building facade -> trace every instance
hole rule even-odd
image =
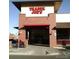
[[[64,24],[60,23],[61,24],[57,23],[56,22],[56,14],[61,5],[62,1],[63,0],[48,0],[50,1],[46,0],[41,0],[43,1],[36,0],[32,1],[26,0],[28,1],[13,1],[13,4],[20,10],[19,19],[19,24],[18,31],[19,29],[18,42],[20,45],[22,42],[25,47],[29,47],[27,46],[31,44],[34,45],[46,45],[52,47],[57,47],[58,43],[61,44],[61,40],[66,38],[62,38],[62,36],[60,35],[56,35],[60,33],[59,32],[61,33],[62,30],[64,32],[62,28],[66,28],[65,29],[65,31],[67,30],[67,28],[66,30],[67,26],[69,31],[69,25],[64,25],[64,27],[62,25]],[[65,33],[69,34],[69,32],[68,30],[67,32]],[[67,22],[66,24],[68,24]]]

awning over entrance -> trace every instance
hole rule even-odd
[[[70,23],[56,23],[56,27],[52,28],[54,29],[61,28],[70,28]],[[26,25],[22,28],[20,29],[24,29],[25,27],[36,26],[49,26],[49,24],[36,24],[30,25],[32,24],[28,24]],[[14,27],[15,29],[19,29],[19,27]]]
[[[56,28],[70,28],[70,23],[56,23]]]
[[[26,17],[25,27],[26,26],[42,26],[46,25],[44,26],[49,25],[49,22],[47,17],[41,17],[43,18],[39,17]]]
[[[36,25],[32,24],[34,25],[24,25],[26,26],[30,26],[28,27],[33,26],[48,26],[50,25],[46,24],[41,25],[43,24]]]

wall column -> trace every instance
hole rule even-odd
[[[56,47],[57,45],[56,34],[56,30],[52,29],[55,27],[56,27],[56,14],[51,13],[51,15],[50,13],[48,18],[50,26],[49,27],[49,34],[50,34],[49,39],[50,41],[49,40],[50,46],[51,47]]]
[[[20,14],[19,17],[19,39],[18,37],[19,44],[21,40],[24,44],[24,47],[27,47],[28,45],[28,40],[26,38],[26,29],[25,31],[24,27],[26,20],[25,14]]]

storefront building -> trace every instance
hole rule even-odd
[[[70,27],[69,28],[68,26],[70,26],[69,25],[67,25],[63,27],[62,26],[62,22],[61,24],[57,23],[56,22],[56,14],[61,5],[62,1],[63,0],[48,0],[50,1],[46,0],[41,0],[43,1],[39,0],[33,0],[35,1],[31,0],[28,0],[24,1],[13,1],[13,4],[20,10],[19,19],[19,28],[18,26],[19,33],[18,42],[19,44],[23,43],[25,47],[28,47],[28,45],[42,45],[42,46],[46,45],[52,47],[57,47],[58,42],[60,44],[61,42],[59,41],[66,38],[63,37],[62,39],[61,35],[56,35],[58,34],[62,31],[61,30],[64,32],[62,28],[66,29],[64,30],[66,31],[67,29],[67,27],[68,27],[68,30],[69,30]],[[69,31],[68,31],[66,33],[69,34]],[[58,40],[59,39],[61,40]]]
[[[18,46],[18,45],[17,42],[18,44],[18,40],[16,36],[17,35],[15,35],[11,33],[9,35],[9,48],[14,48]]]

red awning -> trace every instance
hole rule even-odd
[[[34,24],[32,25],[24,25],[27,26],[49,26],[49,24]]]

